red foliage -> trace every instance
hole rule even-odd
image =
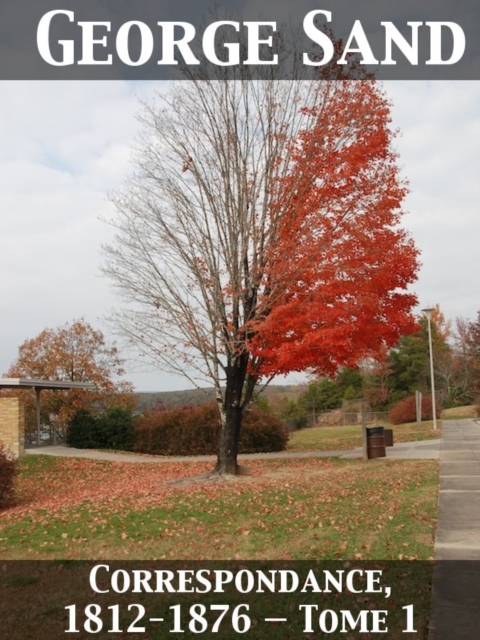
[[[415,280],[418,267],[418,252],[407,232],[399,227],[406,188],[399,178],[396,155],[392,148],[394,134],[390,128],[390,106],[385,96],[373,80],[358,82],[327,83],[322,104],[308,111],[313,124],[300,135],[294,146],[292,169],[279,186],[278,204],[271,210],[272,228],[275,237],[270,254],[264,299],[260,300],[258,317],[250,323],[252,354],[262,359],[261,373],[270,375],[311,368],[321,374],[333,374],[339,366],[352,366],[363,356],[377,352],[383,345],[392,346],[401,336],[414,330],[415,324],[411,312],[417,297],[404,291]]]
[[[0,507],[8,506],[12,503],[14,495],[14,481],[16,470],[16,465],[15,460],[9,451],[5,450],[4,445],[0,442]]]
[[[416,420],[416,400],[415,396],[410,396],[396,403],[390,411],[390,421],[393,425],[415,422]],[[422,398],[422,421],[432,420],[433,416],[432,407],[432,400],[431,396],[424,395]],[[439,416],[441,409],[437,401],[436,406],[436,412]]]

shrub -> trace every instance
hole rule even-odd
[[[14,496],[14,481],[16,470],[16,462],[12,453],[5,449],[4,445],[0,442],[0,507],[8,506],[13,502]]]
[[[201,406],[175,409],[158,408],[145,412],[136,424],[135,435],[135,451],[160,455],[205,455],[217,453],[220,430],[218,410],[216,403],[209,403]],[[239,453],[250,453],[283,450],[288,442],[288,430],[277,418],[253,407],[244,416],[239,444]]]
[[[81,449],[92,448],[96,448],[98,444],[97,421],[90,411],[83,409],[78,409],[75,413],[67,425],[66,441],[67,445]]]
[[[133,417],[130,410],[124,407],[110,406],[97,416],[84,409],[78,410],[68,424],[66,441],[68,445],[82,449],[87,448],[133,450],[134,436]]]
[[[394,404],[390,412],[390,422],[395,425],[399,424],[415,422],[416,420],[416,400],[415,396],[410,396]],[[432,397],[427,395],[422,397],[422,421],[430,420],[433,419],[432,406]],[[436,402],[436,408],[437,416],[440,416],[440,406]]]
[[[266,413],[255,408],[246,412],[243,421],[240,435],[239,448],[239,453],[250,453],[280,451],[284,450],[287,445],[289,437],[289,431],[286,425],[272,414]]]
[[[160,455],[168,455],[211,454],[216,450],[219,431],[218,424],[218,411],[214,403],[197,407],[165,409],[161,407],[146,411],[138,420],[135,430],[135,451]]]
[[[111,406],[104,410],[96,419],[97,447],[121,450],[132,451],[134,440],[133,415],[129,409],[117,406]]]

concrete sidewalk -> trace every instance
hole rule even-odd
[[[439,517],[436,534],[435,547],[435,559],[440,560],[480,560],[480,424],[472,420],[456,420],[454,421],[444,421],[440,457]]]
[[[473,420],[443,421],[443,434],[440,452],[440,470],[439,509],[435,543],[435,564],[432,591],[432,610],[429,640],[472,640],[480,637],[480,423]]]
[[[139,463],[154,462],[159,463],[201,461],[216,461],[216,456],[156,456],[126,453],[116,453],[97,450],[78,449],[61,445],[51,446],[32,447],[25,450],[26,454],[37,454],[67,457],[89,458],[88,459]],[[386,458],[391,459],[437,459],[440,454],[440,439],[395,444],[394,446],[386,448]],[[324,458],[328,457],[353,458],[363,458],[363,448],[357,448],[352,450],[343,450],[296,452],[279,452],[259,454],[239,454],[239,461],[267,459]]]
[[[415,441],[403,443],[394,443],[394,447],[386,447],[386,459],[438,459],[440,455],[440,449],[441,439],[430,439],[432,440]],[[339,457],[344,458],[361,458],[363,455],[363,448],[358,448],[347,452],[343,452]]]

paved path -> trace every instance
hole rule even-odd
[[[392,447],[386,447],[386,455],[387,459],[438,459],[440,454],[440,449],[441,439],[430,439],[432,440],[417,441],[402,443],[397,443]],[[359,448],[348,452],[344,452],[338,457],[347,458],[361,458],[363,455],[363,449]]]
[[[67,457],[76,457],[100,460],[117,461],[136,463],[154,462],[163,463],[189,461],[216,461],[216,456],[156,456],[107,452],[99,450],[92,450],[76,449],[72,447],[58,445],[56,446],[48,446],[34,447],[26,449],[26,454],[40,454]],[[395,444],[393,447],[386,447],[387,458],[398,459],[435,459],[439,457],[440,445],[440,439]],[[360,458],[364,455],[362,447],[351,450],[317,451],[301,452],[279,452],[260,454],[239,454],[239,460],[309,458],[315,457],[320,458],[330,457],[353,458]]]
[[[440,452],[439,510],[435,544],[435,563],[432,593],[432,613],[429,640],[475,640],[480,638],[480,422],[472,420],[443,421],[443,434]]]

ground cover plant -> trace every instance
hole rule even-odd
[[[348,425],[346,426],[324,427],[313,427],[292,432],[288,443],[287,450],[292,452],[311,451],[337,451],[346,450],[362,446],[362,428],[358,425]],[[441,434],[441,422],[437,422],[437,430],[433,430],[433,421],[424,421],[419,427],[415,422],[393,426],[394,443],[398,443],[440,438]],[[392,428],[391,424],[385,424],[385,428]]]

